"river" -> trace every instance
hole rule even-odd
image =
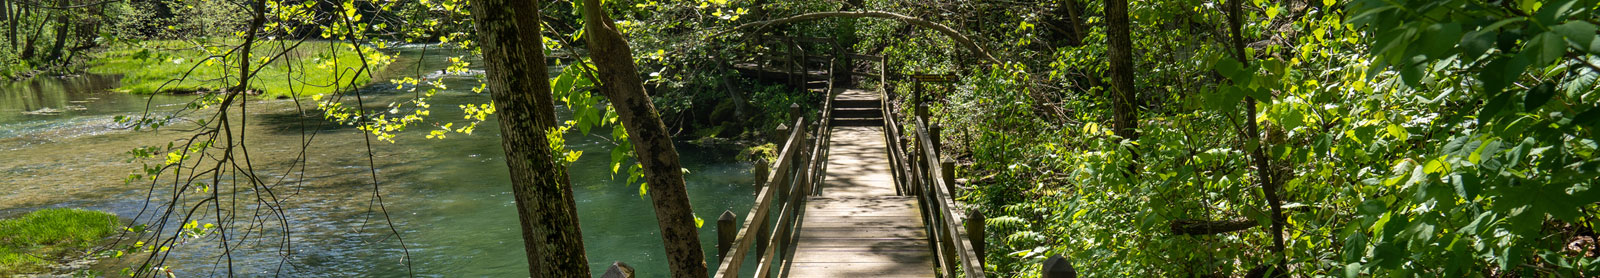
[[[492,117],[470,135],[452,134],[446,139],[423,139],[429,125],[403,131],[395,143],[372,142],[374,164],[369,164],[363,134],[349,127],[327,126],[316,111],[300,112],[293,100],[250,100],[245,129],[253,158],[265,177],[288,182],[275,190],[282,193],[290,245],[281,246],[282,228],[267,221],[259,238],[233,250],[233,272],[248,276],[329,277],[399,277],[411,272],[420,277],[525,277],[527,269],[498,131]],[[111,120],[117,116],[135,116],[145,111],[174,111],[194,96],[133,96],[109,91],[117,86],[116,76],[86,75],[66,78],[40,78],[27,82],[0,85],[0,152],[0,217],[11,217],[42,208],[79,207],[108,211],[132,219],[144,208],[150,183],[123,183],[126,176],[140,167],[126,152],[136,147],[159,145],[192,135],[181,130],[135,131],[120,128]],[[613,178],[609,164],[609,131],[598,130],[586,136],[574,131],[566,136],[567,148],[587,153],[569,168],[591,271],[598,277],[614,260],[635,266],[640,277],[668,277],[663,247],[649,199],[622,178]],[[730,144],[677,144],[686,168],[688,189],[696,214],[707,221],[699,234],[711,268],[715,268],[715,218],[727,209],[742,215],[754,200],[752,163],[734,160],[739,148]],[[415,47],[398,49],[392,72],[417,73],[445,80],[450,87],[432,101],[434,119],[457,120],[463,115],[456,105],[487,102],[489,95],[472,93],[472,77],[439,75],[447,57]],[[221,276],[228,271],[213,237],[180,242],[166,264],[178,277]],[[362,90],[369,105],[406,100],[412,94],[380,81]],[[375,170],[384,208],[406,245],[403,250],[374,204],[371,170]],[[93,267],[111,276],[132,261],[106,259]],[[302,168],[290,168],[305,135],[314,134]],[[239,214],[254,213],[247,202]],[[47,108],[57,113],[27,114]]]

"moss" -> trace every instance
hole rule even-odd
[[[99,74],[117,74],[123,76],[121,91],[137,94],[184,93],[215,91],[237,85],[239,74],[237,53],[230,53],[239,42],[171,41],[147,41],[116,46],[95,55],[88,72]],[[360,57],[365,54],[370,71],[376,72],[388,64],[391,58],[370,47],[360,47],[362,53],[358,54],[354,45],[337,42],[304,42],[292,50],[283,51],[295,43],[278,41],[257,44],[252,51],[253,63],[260,63],[265,59],[282,56],[255,72],[249,90],[265,98],[323,95],[362,86],[370,82],[369,73],[356,71],[364,64]]]
[[[93,247],[103,239],[112,234],[119,223],[116,216],[105,212],[77,209],[45,209],[32,212],[13,219],[0,220],[0,276],[8,276],[17,274],[47,272],[52,261],[58,260],[67,255]]]

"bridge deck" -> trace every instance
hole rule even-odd
[[[933,255],[918,204],[914,197],[896,195],[890,169],[883,128],[879,126],[837,126],[829,128],[832,133],[824,184],[818,195],[809,198],[788,267],[788,277],[933,277],[935,268]],[[850,89],[838,95],[838,101],[878,101],[873,92]]]

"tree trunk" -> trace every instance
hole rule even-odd
[[[0,0],[0,21],[6,22],[8,26],[15,26],[15,17],[12,13],[11,2],[8,0]],[[7,38],[13,49],[16,47],[15,38],[15,31],[7,33]],[[15,30],[14,28],[10,30]]]
[[[1137,96],[1134,85],[1132,58],[1132,48],[1130,35],[1127,0],[1108,0],[1105,8],[1108,26],[1108,44],[1110,55],[1110,68],[1112,80],[1112,98],[1114,118],[1113,123],[1115,134],[1128,140],[1137,141],[1139,137],[1137,113],[1136,108]],[[1138,161],[1138,154],[1134,153],[1133,157]]]
[[[1270,250],[1278,255],[1277,269],[1286,269],[1286,257],[1283,236],[1284,227],[1281,204],[1278,192],[1277,182],[1274,178],[1270,165],[1270,158],[1265,155],[1266,142],[1261,141],[1256,114],[1256,99],[1247,96],[1244,100],[1245,112],[1245,128],[1244,135],[1248,141],[1256,142],[1257,147],[1252,150],[1250,155],[1256,169],[1257,180],[1263,191],[1271,213],[1271,228],[1270,232],[1274,243]],[[1241,29],[1242,23],[1242,18],[1241,0],[1234,0],[1228,2],[1228,10],[1229,22],[1232,35],[1232,46],[1235,58],[1248,68],[1249,60],[1244,50],[1245,44]]]
[[[535,277],[590,277],[590,272],[582,241],[578,218],[566,166],[561,160],[564,155],[555,153],[545,134],[557,125],[542,41],[538,1],[479,0],[472,3],[473,15],[486,65],[487,84],[498,111],[497,117],[502,130],[502,145],[506,154],[516,205],[518,209],[530,276]]]
[[[18,41],[18,31],[19,19],[23,17],[22,12],[23,8],[21,5],[21,0],[16,1],[17,9],[9,19],[8,30],[7,34],[11,49],[15,52],[19,46]]]
[[[60,58],[66,41],[69,37],[67,35],[71,25],[69,18],[70,9],[63,9],[57,11],[56,22],[55,39],[51,49],[47,61],[54,61]],[[70,3],[66,0],[57,0],[55,4],[59,7],[67,7]]]
[[[1058,0],[1059,4],[1056,7],[1056,15],[1065,19],[1063,23],[1067,26],[1064,34],[1067,40],[1067,44],[1074,47],[1082,45],[1082,40],[1085,32],[1081,23],[1081,8],[1079,4],[1076,0]]]
[[[669,133],[645,91],[628,44],[598,0],[584,0],[585,37],[600,80],[600,90],[611,102],[627,131],[637,158],[642,165],[662,237],[672,276],[680,278],[703,278],[709,276],[686,189],[681,163]]]
[[[26,39],[21,56],[21,60],[30,60],[33,56],[37,48],[37,44],[38,39],[42,34],[46,20],[42,20],[37,24],[35,25],[32,34]],[[37,10],[37,7],[29,10]],[[30,15],[34,13],[30,11]]]

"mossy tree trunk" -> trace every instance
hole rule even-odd
[[[560,154],[554,152],[546,135],[556,122],[540,27],[539,1],[480,0],[472,2],[473,14],[486,66],[487,83],[497,110],[497,118],[502,130],[502,143],[509,167],[515,201],[521,222],[525,253],[529,262],[529,272],[532,277],[590,277],[588,262],[585,254],[570,182]]]
[[[599,0],[584,0],[585,37],[600,80],[600,90],[611,102],[628,134],[636,155],[644,170],[646,180],[673,277],[684,278],[705,278],[708,274],[685,184],[680,160],[669,133],[645,90],[627,42],[616,28]]]

